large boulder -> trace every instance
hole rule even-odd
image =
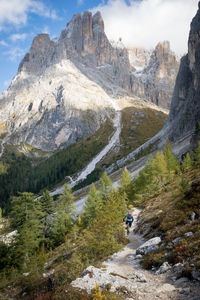
[[[161,239],[160,237],[157,237],[153,238],[149,240],[136,249],[136,255],[140,254],[143,255],[147,254],[158,249],[159,247],[160,242],[161,244]]]

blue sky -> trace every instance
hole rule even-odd
[[[197,9],[198,0],[98,0],[0,0],[0,93],[8,87],[12,79],[16,73],[20,62],[24,55],[29,51],[33,38],[39,33],[49,33],[50,38],[59,37],[61,30],[65,28],[66,24],[71,18],[73,14],[87,10],[100,10],[105,22],[106,33],[110,39],[117,39],[121,36],[126,46],[140,46],[150,48],[155,46],[158,41],[169,39],[174,50],[180,54],[186,53],[187,39],[189,28],[189,24]]]

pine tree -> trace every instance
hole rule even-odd
[[[193,164],[189,153],[188,152],[184,159],[182,163],[182,168],[183,172],[186,172],[191,169]]]
[[[107,199],[107,201],[97,212],[96,218],[92,220],[92,224],[89,230],[85,231],[85,241],[84,250],[87,254],[85,255],[93,259],[102,259],[120,249],[121,244],[123,239],[123,233],[122,220],[127,208],[126,203],[126,197],[124,193],[112,192]]]
[[[40,198],[41,216],[42,214],[41,222],[43,226],[43,243],[48,247],[50,235],[50,229],[54,219],[53,213],[55,210],[53,198],[51,196],[48,190],[45,190],[41,199]]]
[[[125,188],[126,187],[131,183],[131,176],[127,169],[125,168],[127,167],[125,167],[122,172],[121,176],[120,181],[121,186]]]
[[[194,157],[196,161],[196,164],[199,165],[200,165],[200,142],[198,142],[198,146],[196,150],[195,149],[195,153]]]
[[[180,172],[180,166],[178,161],[173,153],[171,149],[171,146],[169,140],[167,140],[167,141],[164,148],[164,154],[167,165],[168,171],[168,180],[170,181],[174,178],[175,174]]]
[[[11,200],[11,211],[10,215],[11,217],[10,222],[13,229],[18,229],[25,223],[29,220],[39,217],[37,216],[41,216],[40,209],[40,205],[39,201],[35,201],[35,197],[34,194],[25,192],[24,193],[20,193],[20,195],[18,196],[14,196]]]
[[[100,180],[100,194],[103,201],[104,202],[106,202],[106,200],[109,194],[110,193],[114,190],[113,187],[111,179],[109,177],[106,172],[104,172],[101,177]]]
[[[42,198],[40,200],[41,205],[41,209],[45,216],[52,214],[54,211],[54,203],[53,199],[50,194],[48,190],[45,190],[43,193]]]
[[[84,228],[88,227],[93,219],[96,217],[98,209],[99,209],[102,203],[101,198],[94,184],[93,183],[90,189],[89,194],[89,195],[86,202],[84,207],[84,211],[81,218],[81,223],[82,223]]]
[[[66,212],[74,213],[75,212],[74,209],[74,200],[75,198],[70,187],[68,186],[70,185],[65,184],[63,190],[63,195],[62,193],[59,197],[60,207],[63,207]]]
[[[164,154],[162,152],[158,152],[154,160],[153,168],[155,173],[155,177],[157,178],[158,184],[162,185],[163,187],[166,183],[167,175],[168,173],[167,162],[166,162]]]
[[[26,268],[35,252],[39,249],[39,245],[42,238],[41,211],[40,210],[39,201],[35,201],[35,196],[30,193],[21,193],[20,196],[13,197],[12,202],[11,218],[10,222],[12,227],[18,231],[18,234],[15,240],[13,248],[14,258],[14,263],[19,266],[25,265],[23,266]]]
[[[74,197],[72,193],[71,188],[66,184],[65,186],[64,184],[63,194],[61,195],[60,196],[58,200],[58,204],[56,208],[56,213],[55,217],[51,231],[51,239],[54,247],[60,244],[65,241],[65,237],[67,233],[69,233],[72,228],[74,221],[75,212],[74,201]]]

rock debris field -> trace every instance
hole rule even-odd
[[[200,300],[200,283],[196,280],[191,281],[184,277],[179,276],[182,267],[182,263],[171,267],[166,261],[159,269],[148,271],[143,269],[140,264],[143,254],[156,248],[159,242],[159,236],[147,242],[140,236],[135,234],[134,231],[137,225],[137,218],[140,212],[140,209],[135,208],[133,213],[134,217],[134,223],[128,236],[129,242],[120,252],[114,254],[102,263],[102,268],[97,268],[90,266],[84,271],[82,277],[77,279],[71,283],[75,287],[86,290],[89,294],[96,284],[101,288],[105,288],[109,286],[111,291],[115,291],[126,295],[128,300],[151,300],[160,299],[165,300],[169,299],[180,300]]]

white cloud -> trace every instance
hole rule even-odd
[[[0,45],[6,47],[9,45],[3,40],[0,40]]]
[[[117,40],[122,36],[122,40],[126,46],[137,46],[149,48],[155,47],[155,46],[159,41],[168,40],[171,42],[171,46],[174,51],[179,54],[184,54],[187,50],[187,41],[190,27],[190,23],[196,12],[198,7],[198,0],[141,0],[143,1],[130,0],[128,5],[126,0],[109,0],[106,4],[103,1],[101,5],[92,9],[93,13],[99,10],[102,14],[105,24],[105,30],[109,39]]]
[[[77,3],[79,6],[83,4],[84,2],[84,0],[78,0]]]
[[[23,57],[27,51],[25,50],[27,49],[23,49],[18,47],[13,47],[15,48],[11,48],[9,51],[2,53],[5,55],[9,56],[9,60],[14,62],[18,60],[18,59]]]
[[[0,0],[0,29],[5,28],[3,27],[7,24],[20,25],[25,25],[27,21],[27,18],[29,13],[33,13],[49,18],[56,19],[58,18],[56,14],[55,10],[51,10],[42,3],[41,1],[37,0]]]
[[[10,40],[14,42],[16,42],[18,40],[25,40],[28,34],[24,33],[22,34],[13,34],[10,36]]]

